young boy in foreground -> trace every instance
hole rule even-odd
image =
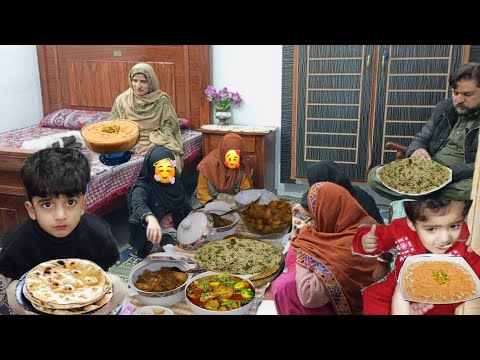
[[[27,196],[25,204],[30,218],[6,234],[4,247],[0,253],[0,273],[14,280],[18,280],[21,276],[40,263],[53,259],[74,258],[86,259],[94,262],[107,271],[119,258],[119,251],[108,224],[103,220],[93,215],[85,213],[85,196],[90,178],[90,167],[87,159],[79,150],[63,148],[48,148],[35,153],[27,159],[21,170],[21,175]],[[110,304],[105,306],[104,313],[109,313],[122,302],[126,291],[126,286],[117,276],[109,275],[112,280],[114,288],[114,295]],[[15,297],[15,289],[17,281],[12,281],[7,290],[9,306],[17,314],[26,313],[25,309],[19,305]]]

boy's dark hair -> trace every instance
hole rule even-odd
[[[87,158],[79,150],[66,148],[48,148],[38,151],[27,158],[21,169],[21,176],[27,195],[29,202],[35,196],[43,198],[52,195],[56,197],[63,195],[71,197],[86,193],[87,185],[90,180],[90,166]]]
[[[460,202],[464,204],[463,213],[463,217],[467,216],[469,210],[473,200],[447,200],[427,199],[429,200],[411,201],[404,201],[404,208],[408,219],[414,223],[417,221],[426,221],[427,219],[425,215],[425,209],[430,209],[434,214],[439,215],[444,215],[446,212],[448,207],[452,201]]]
[[[471,62],[460,67],[451,73],[449,77],[449,86],[455,90],[459,81],[466,80],[475,80],[476,86],[480,88],[480,63]]]

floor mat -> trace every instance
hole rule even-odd
[[[132,248],[130,247],[120,253],[120,260],[114,265],[109,269],[109,272],[120,277],[124,282],[128,283],[128,278],[131,270],[136,264],[140,263],[143,259],[137,256],[132,253]]]

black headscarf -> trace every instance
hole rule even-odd
[[[311,165],[307,170],[307,176],[309,187],[318,182],[330,182],[338,184],[348,190],[351,194],[370,216],[374,218],[378,223],[383,224],[384,222],[379,212],[379,210],[372,196],[359,187],[351,184],[351,182],[347,175],[343,173],[339,166],[335,162],[328,160],[322,160]],[[305,209],[308,209],[307,195],[308,191],[303,196],[301,204]]]
[[[174,184],[157,182],[154,178],[155,172],[154,165],[157,161],[167,158],[173,160],[174,156],[172,151],[163,146],[158,146],[154,148],[145,156],[139,176],[128,192],[127,198],[129,209],[129,218],[130,226],[129,243],[135,248],[137,255],[143,258],[149,254],[153,246],[148,240],[146,236],[146,227],[141,218],[146,213],[151,212],[157,219],[160,224],[164,217],[168,212],[172,212],[175,230],[179,224],[188,214],[192,209],[190,205],[180,176],[176,171]],[[160,245],[162,246],[168,243],[174,243],[173,237],[163,233]]]
[[[175,159],[173,152],[164,146],[157,146],[146,155],[139,175],[129,191],[130,202],[130,213],[134,218],[139,217],[145,213],[151,211],[160,222],[167,212],[172,212],[175,225],[176,228],[183,218],[192,210],[190,205],[181,179],[176,171],[174,184],[168,183],[167,184],[158,182],[154,179],[155,171],[154,164],[158,161],[166,158]]]

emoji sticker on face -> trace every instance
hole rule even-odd
[[[240,167],[240,150],[236,150],[232,149],[228,151],[227,151],[225,156],[225,160],[224,164],[226,168],[235,169]]]
[[[159,182],[167,184],[175,184],[175,171],[176,161],[168,158],[160,160],[153,164],[155,168],[155,172],[154,179]]]

